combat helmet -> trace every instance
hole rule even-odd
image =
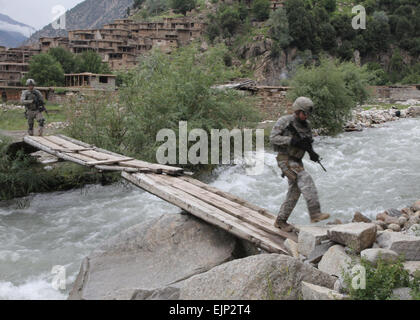
[[[35,86],[36,84],[35,80],[31,79],[28,79],[26,82],[26,86],[32,85]]]
[[[294,112],[299,111],[304,111],[306,114],[310,115],[313,111],[314,104],[312,100],[306,97],[298,97],[293,104],[292,108]]]

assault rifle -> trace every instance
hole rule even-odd
[[[39,110],[39,111],[44,112],[46,113],[49,118],[49,114],[48,111],[45,106],[45,104],[38,96],[37,94],[36,97],[34,101],[36,105]]]
[[[303,140],[301,136],[295,127],[291,122],[287,128],[288,129],[292,132],[293,136],[294,135],[298,138],[302,140]],[[317,161],[316,161],[322,168],[326,173],[327,171],[321,162],[322,158],[318,158],[320,159]],[[308,150],[306,150],[310,153],[308,154],[315,153],[314,149],[313,151],[312,143],[310,143],[310,149]]]

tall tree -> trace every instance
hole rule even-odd
[[[29,64],[29,71],[25,78],[31,78],[35,80],[39,86],[60,86],[64,84],[64,72],[62,67],[59,62],[50,55],[46,53],[44,53],[32,57]]]

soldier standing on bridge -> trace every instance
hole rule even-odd
[[[293,107],[294,114],[281,117],[274,126],[270,136],[270,140],[273,145],[274,150],[278,152],[277,159],[278,165],[282,171],[284,177],[288,178],[289,187],[286,199],[282,205],[274,226],[288,232],[292,231],[293,228],[287,221],[302,194],[306,200],[312,224],[329,218],[330,214],[321,213],[321,210],[317,190],[312,178],[304,168],[302,159],[306,151],[308,152],[312,161],[317,162],[320,160],[319,155],[314,152],[312,148],[313,139],[312,132],[307,119],[313,110],[314,105],[310,98],[300,97],[294,102]]]
[[[42,95],[40,91],[34,88],[35,86],[35,81],[32,79],[28,79],[26,83],[28,90],[23,90],[21,97],[21,103],[25,106],[26,112],[25,110],[25,115],[28,121],[28,134],[33,137],[34,131],[34,121],[37,120],[39,127],[39,136],[42,136],[45,122],[45,120],[42,114],[44,104],[44,100]]]

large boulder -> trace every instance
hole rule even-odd
[[[332,227],[328,231],[328,237],[333,241],[344,245],[354,250],[357,254],[364,249],[371,247],[375,241],[376,237],[377,228],[375,224],[371,223],[350,223]]]
[[[375,248],[371,248],[373,249],[366,249],[361,252],[361,257],[373,264],[376,265],[379,259],[382,259],[383,261],[390,262],[394,262],[398,260],[398,254],[395,252],[391,250],[387,249]]]
[[[346,296],[338,292],[325,287],[320,286],[305,282],[302,282],[302,294],[303,300],[344,300]]]
[[[169,291],[164,288],[201,272],[205,272],[218,265],[236,258],[236,252],[238,241],[228,233],[188,215],[174,214],[168,214],[132,227],[111,238],[94,251],[83,261],[81,269],[68,299],[131,299],[135,294],[137,298],[143,296],[150,296],[157,288],[167,296]]]
[[[403,255],[406,260],[415,261],[420,261],[420,237],[393,232],[385,232],[378,236],[377,241],[378,245],[382,248],[389,249],[395,251],[399,255]]]
[[[321,260],[318,265],[318,269],[330,275],[337,276],[335,277],[343,278],[343,273],[347,273],[350,271],[350,267],[352,262],[351,256],[346,253],[344,247],[340,245],[335,245],[328,249],[328,250],[323,256]]]
[[[309,256],[312,251],[314,250],[317,245],[321,244],[321,241],[328,240],[328,236],[327,232],[330,227],[310,226],[303,226],[299,228],[298,245],[298,249],[299,253],[305,256]]]
[[[301,293],[302,281],[308,282],[332,289],[336,280],[335,278],[321,271],[290,256],[275,254],[262,254],[240,259],[238,259],[218,266],[205,273],[194,276],[184,281],[179,297],[183,300],[245,300],[277,299],[284,300],[295,300],[301,298]]]

